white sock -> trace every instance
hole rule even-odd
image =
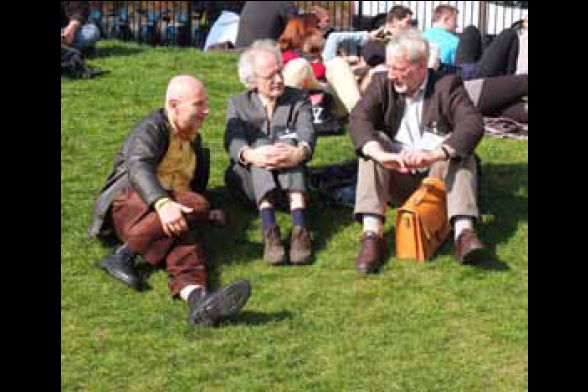
[[[377,215],[363,214],[363,232],[371,231],[375,232],[381,237],[383,233],[383,222],[381,217]]]
[[[474,218],[469,216],[458,216],[454,218],[454,225],[455,239],[456,241],[464,229],[474,229]]]
[[[182,289],[180,293],[180,297],[185,301],[188,301],[188,299],[191,293],[195,290],[199,288],[201,288],[201,286],[193,285],[188,285]]]

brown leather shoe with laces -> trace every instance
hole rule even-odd
[[[356,260],[356,269],[358,272],[366,274],[378,272],[383,261],[386,251],[386,241],[373,231],[368,231],[363,233],[361,238],[362,246]]]
[[[281,241],[281,236],[279,227],[275,225],[275,227],[265,232],[263,236],[264,238],[264,253],[263,258],[268,264],[276,266],[285,264],[287,262],[285,249]]]
[[[292,233],[290,247],[290,262],[295,265],[303,265],[311,263],[312,252],[311,247],[310,236],[307,229],[299,226],[294,226]]]
[[[466,264],[470,264],[474,263],[478,260],[480,255],[485,248],[485,247],[478,238],[474,230],[470,229],[464,229],[457,239],[455,245],[455,255],[456,259],[459,263]]]

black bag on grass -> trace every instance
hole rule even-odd
[[[72,79],[89,79],[105,73],[104,71],[86,64],[81,55],[80,51],[72,47],[62,44],[61,45],[61,74]]]
[[[309,169],[308,184],[309,189],[316,191],[321,202],[324,206],[336,205],[350,208],[354,208],[356,195],[357,179],[358,161],[351,161],[323,167]]]

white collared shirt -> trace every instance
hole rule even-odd
[[[402,120],[395,138],[392,142],[392,150],[389,152],[398,153],[404,150],[422,150],[431,151],[440,149],[449,156],[447,158],[452,158],[457,155],[455,149],[444,143],[445,138],[430,132],[426,132],[422,122],[425,93],[429,77],[427,76],[424,81],[413,98],[406,97],[405,108]],[[374,152],[383,148],[378,141],[372,140],[363,146],[362,151],[365,156],[372,157]]]
[[[407,96],[405,99],[405,108],[402,120],[394,141],[401,150],[418,150],[421,146],[421,140],[423,137],[423,130],[422,121],[425,90],[428,80],[428,75],[417,91],[413,98]]]
[[[267,117],[267,109],[270,102],[268,102],[270,101],[261,95],[262,94],[257,93],[257,97],[258,96],[260,100],[265,113]],[[276,104],[276,101],[274,101],[274,108]],[[269,118],[267,119],[271,121],[271,119]],[[274,109],[275,111],[275,108]]]

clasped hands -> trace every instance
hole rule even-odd
[[[304,161],[306,153],[305,147],[300,146],[296,147],[288,144],[278,142],[277,144],[263,146],[253,149],[247,149],[243,151],[242,156],[243,160],[257,167],[269,170],[281,169],[293,167],[297,166]]]
[[[381,151],[376,154],[372,157],[381,164],[385,169],[397,171],[401,173],[408,173],[413,170],[430,167],[437,162],[445,159],[444,153],[436,150],[432,151],[420,151],[422,150],[410,151],[404,150],[399,153],[393,153]]]

